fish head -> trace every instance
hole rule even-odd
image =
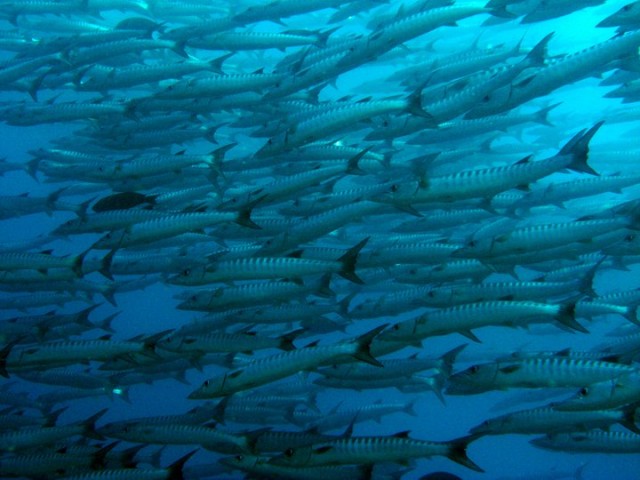
[[[129,421],[121,421],[119,422],[113,422],[105,425],[99,428],[99,434],[108,437],[120,439],[125,440],[130,439],[132,434],[136,429],[136,423]]]
[[[91,248],[104,249],[111,249],[118,248],[125,242],[126,242],[129,235],[125,230],[115,230],[107,233],[96,242]]]
[[[247,470],[252,469],[262,460],[258,456],[242,454],[239,454],[234,456],[225,457],[219,460],[223,464],[231,468],[242,470]]]
[[[320,447],[310,445],[299,447],[286,449],[282,454],[272,457],[268,462],[272,464],[286,466],[295,466],[299,467],[308,465],[316,449]]]
[[[200,387],[192,392],[188,397],[190,399],[205,399],[216,398],[224,395],[223,391],[226,379],[226,375],[222,377],[216,377],[209,379],[205,380]]]
[[[157,346],[158,348],[172,352],[178,352],[190,349],[190,346],[197,342],[197,337],[186,335],[170,335],[165,338],[158,341]]]
[[[379,335],[378,340],[383,341],[411,341],[415,336],[416,329],[427,320],[421,316],[420,317],[399,322],[391,326],[384,332]]]
[[[463,371],[455,374],[449,378],[446,393],[453,395],[459,395],[480,393],[494,389],[493,384],[498,372],[499,365],[496,363],[489,363],[491,364],[474,365]]]
[[[481,238],[471,238],[465,242],[464,246],[452,252],[451,256],[457,258],[469,258],[471,259],[480,257],[490,255],[494,244],[495,239],[492,237],[485,237]]]
[[[186,298],[179,304],[178,304],[177,308],[183,310],[188,310],[199,309],[209,304],[212,296],[210,292],[203,291],[194,293]]]
[[[192,267],[186,268],[176,275],[171,277],[168,282],[175,285],[201,285],[200,280],[204,277],[205,273],[205,268],[201,266],[202,267]]]
[[[593,410],[607,408],[611,408],[611,404],[616,394],[623,397],[625,396],[625,385],[621,378],[617,379],[602,381],[581,388],[569,399],[558,404],[554,405],[554,409],[562,411],[574,411]]]
[[[611,15],[607,17],[597,24],[597,27],[611,27],[622,26],[636,23],[640,17],[640,3],[636,2],[626,5]]]
[[[489,434],[500,433],[512,423],[509,415],[505,415],[497,418],[488,419],[484,421],[478,425],[470,429],[470,434]]]

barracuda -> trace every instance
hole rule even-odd
[[[71,480],[182,480],[185,478],[183,474],[183,468],[185,464],[197,451],[197,449],[185,455],[174,462],[166,468],[159,468],[155,467],[149,468],[129,468],[107,469],[92,472],[75,474],[66,477]]]
[[[181,80],[176,82],[155,94],[153,98],[162,99],[186,99],[202,97],[212,98],[225,96],[237,93],[242,93],[250,91],[255,91],[260,92],[277,84],[282,78],[282,74],[270,74],[258,72],[249,74],[231,74],[213,75],[192,79]]]
[[[467,113],[466,118],[475,118],[500,113],[511,109],[531,99],[547,94],[564,85],[613,68],[616,61],[633,54],[640,44],[640,31],[634,31],[611,39],[575,53],[557,59],[526,78],[497,90],[490,95],[486,102]]]
[[[279,33],[250,31],[234,32],[230,31],[217,33],[200,37],[192,38],[187,41],[190,47],[215,50],[228,50],[233,52],[241,50],[251,50],[274,49],[284,50],[289,47],[307,45],[321,45],[326,43],[327,38],[334,30],[330,30],[323,34],[319,32],[295,30],[295,31]]]
[[[132,224],[145,222],[155,218],[160,218],[167,215],[167,212],[163,212],[143,209],[130,209],[126,210],[118,210],[101,212],[84,216],[76,219],[70,220],[53,230],[53,235],[65,235],[87,233],[98,233],[127,227]]]
[[[408,343],[415,344],[430,336],[445,335],[453,333],[459,333],[477,342],[481,342],[471,330],[487,326],[494,326],[501,325],[525,327],[532,323],[546,322],[554,320],[565,326],[583,332],[587,332],[574,318],[574,304],[551,304],[529,301],[488,301],[459,305],[423,314],[415,318],[398,323],[379,337],[376,347],[384,350],[386,344],[391,349],[394,343]]]
[[[234,222],[246,227],[256,229],[261,228],[251,221],[250,215],[253,205],[236,212],[218,212],[188,213],[167,215],[131,225],[124,230],[111,232],[100,239],[91,247],[99,249],[109,249],[127,247],[147,244],[151,242],[168,238],[185,233],[196,231],[215,226],[221,223]]]
[[[588,431],[590,432],[569,433],[549,434],[544,437],[534,439],[529,442],[534,445],[545,449],[575,452],[619,453],[636,454],[640,452],[640,435],[633,433],[617,431]]]
[[[338,132],[342,129],[353,124],[372,117],[387,114],[396,114],[402,112],[407,112],[414,115],[430,118],[430,114],[422,109],[420,92],[416,91],[406,99],[398,100],[373,100],[365,102],[351,103],[344,105],[337,105],[333,108],[303,121],[276,137],[272,137],[255,155],[260,158],[277,155],[323,139]]]
[[[563,411],[582,411],[589,410],[618,408],[631,403],[640,401],[640,371],[634,370],[611,379],[607,379],[600,381],[595,381],[584,383],[584,386],[569,399],[556,404],[553,408]]]
[[[121,68],[112,68],[105,71],[100,70],[92,71],[96,67],[92,65],[92,69],[82,71],[83,75],[75,80],[76,90],[81,91],[95,91],[103,93],[115,89],[122,89],[170,79],[178,79],[186,75],[202,71],[220,71],[222,62],[229,56],[224,56],[208,61],[187,60],[181,63],[163,63],[147,65],[137,65]]]
[[[591,285],[593,276],[587,275],[583,279],[561,282],[525,281],[499,281],[436,287],[430,289],[424,299],[424,305],[446,307],[453,304],[471,303],[489,300],[541,300],[569,295],[577,291],[586,294],[595,296]],[[576,316],[583,316],[581,312]]]
[[[105,360],[116,357],[138,353],[152,354],[158,340],[166,335],[168,330],[145,338],[135,339],[128,341],[114,341],[110,339],[111,335],[95,340],[84,340],[62,341],[22,346],[9,345],[3,349],[0,359],[0,374],[7,378],[9,371],[18,372],[22,370],[37,369],[43,366],[68,365],[94,360]]]
[[[201,387],[190,394],[189,399],[203,399],[221,397],[269,383],[303,371],[312,371],[321,366],[339,363],[347,363],[357,360],[364,361],[373,365],[382,366],[369,352],[369,346],[371,342],[387,325],[382,325],[355,339],[327,346],[310,346],[253,361],[246,366],[226,373],[222,376],[212,378],[205,381]]]
[[[289,479],[296,480],[302,478],[309,480],[325,480],[328,478],[335,480],[369,480],[371,476],[370,468],[366,466],[328,466],[301,468],[278,465],[273,465],[270,461],[270,457],[263,457],[243,454],[220,459],[220,462],[228,467],[248,472],[250,474],[275,478]]]
[[[329,275],[315,281],[309,281],[305,284],[301,284],[290,281],[275,281],[243,284],[231,287],[221,287],[214,290],[202,290],[186,294],[186,299],[177,306],[177,309],[215,312],[219,312],[231,308],[240,308],[249,304],[255,306],[266,305],[274,301],[283,301],[300,300],[310,294],[328,298],[336,295],[329,287]]]
[[[139,53],[154,50],[171,50],[183,57],[188,58],[188,56],[184,50],[184,43],[160,39],[136,39],[129,38],[129,39],[103,43],[95,46],[83,48],[77,48],[73,47],[67,50],[62,53],[63,60],[76,67],[94,63],[98,63],[106,58],[132,53]]]
[[[543,357],[541,358],[529,358],[516,361],[497,362],[472,366],[466,370],[450,377],[446,393],[454,395],[481,393],[487,391],[511,388],[578,387],[604,381],[613,381],[623,375],[636,372],[635,367],[609,362],[585,360],[557,357]]]
[[[554,156],[544,160],[536,161],[529,161],[528,157],[521,161],[511,166],[464,171],[450,175],[430,177],[425,177],[417,184],[382,198],[379,200],[396,204],[415,204],[440,201],[450,202],[479,197],[490,197],[506,190],[520,186],[527,185],[539,179],[566,168],[579,172],[596,173],[587,163],[589,142],[601,126],[601,122],[586,131],[582,131],[577,134]]]
[[[640,434],[640,430],[635,426],[634,420],[636,407],[623,410],[560,411],[548,406],[540,408],[518,411],[487,420],[470,430],[471,433],[497,435],[514,433],[521,434],[571,432],[600,428],[606,429],[615,424],[619,424],[635,433]]]
[[[308,171],[304,171],[297,174],[289,175],[281,179],[273,181],[258,188],[252,188],[247,192],[236,194],[222,203],[221,208],[236,207],[249,203],[260,197],[264,197],[263,204],[279,203],[283,200],[293,196],[298,197],[305,189],[336,177],[333,181],[337,181],[344,176],[349,175],[359,175],[364,173],[359,167],[359,162],[366,153],[366,149],[351,157],[346,165],[342,164],[331,165],[325,167],[321,165]],[[220,162],[216,162],[220,169]]]
[[[484,472],[481,468],[468,458],[466,452],[468,445],[478,437],[470,436],[447,442],[435,442],[412,439],[408,437],[408,432],[402,432],[393,436],[385,437],[352,437],[314,444],[304,447],[286,449],[285,453],[271,459],[270,464],[304,467],[330,465],[353,464],[371,464],[383,461],[390,462],[404,462],[414,458],[427,458],[435,456],[443,456],[472,470],[479,472]]]
[[[356,274],[355,270],[359,252],[367,242],[368,238],[366,238],[347,251],[344,255],[334,261],[317,260],[291,257],[282,258],[276,257],[253,257],[227,261],[223,260],[200,268],[183,271],[181,275],[173,278],[172,283],[183,285],[199,285],[237,280],[270,279],[286,278],[291,279],[299,279],[310,275],[335,273],[357,284],[363,283]]]
[[[372,214],[384,209],[385,206],[375,202],[365,201],[356,201],[356,202],[343,206],[309,217],[304,218],[286,231],[264,242],[261,247],[256,253],[258,255],[268,255],[285,252],[296,246],[317,238],[361,217]]]
[[[213,332],[197,336],[174,334],[158,342],[157,347],[168,351],[182,353],[193,352],[201,354],[223,352],[253,352],[257,350],[275,348],[287,351],[294,350],[293,340],[305,330],[296,330],[276,338],[257,335],[252,332],[231,334],[232,333]]]
[[[84,421],[70,425],[43,427],[25,427],[13,432],[5,432],[0,435],[0,451],[5,452],[10,452],[28,449],[62,440],[79,435],[86,435],[98,439],[103,439],[95,430],[95,422],[106,413],[107,409],[104,409]]]
[[[23,270],[36,270],[45,273],[50,269],[70,269],[79,277],[83,277],[83,262],[88,250],[79,255],[64,257],[57,257],[50,254],[50,252],[44,253],[0,253],[0,270],[4,271]]]
[[[124,421],[110,424],[98,430],[101,435],[131,442],[166,445],[200,445],[206,449],[222,453],[236,453],[248,451],[249,447],[248,443],[243,436],[237,435],[214,428],[216,425],[202,425],[158,424],[152,423]]]

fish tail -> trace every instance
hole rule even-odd
[[[383,367],[383,364],[373,357],[370,351],[371,343],[376,336],[386,328],[389,324],[383,324],[358,337],[355,341],[357,345],[357,349],[353,356],[357,359],[375,366]]]
[[[63,412],[67,410],[67,406],[60,408],[47,414],[44,426],[48,427],[52,427],[56,425],[59,417]]]
[[[419,399],[415,398],[405,406],[402,411],[407,414],[415,417],[419,416],[415,409],[415,405]]]
[[[106,317],[98,324],[96,324],[97,327],[104,331],[111,333],[115,333],[115,331],[112,327],[111,324],[114,318],[115,319],[120,313],[121,312],[117,312],[115,313],[110,315]]]
[[[449,459],[470,469],[479,472],[484,473],[484,470],[480,467],[467,456],[467,449],[470,443],[483,435],[480,434],[472,434],[449,442],[449,448],[446,455]]]
[[[433,116],[429,112],[425,111],[422,105],[422,91],[423,87],[421,84],[407,99],[407,103],[406,112],[413,115],[427,119],[429,123],[428,127],[437,127],[437,122]]]
[[[342,269],[337,273],[342,277],[354,283],[362,285],[365,283],[358,276],[355,271],[357,259],[360,251],[365,246],[369,239],[369,237],[367,237],[351,248],[337,260],[342,263]]]
[[[102,259],[100,265],[99,272],[106,278],[110,280],[114,280],[111,271],[110,271],[114,256],[118,248],[114,248],[108,252]]]
[[[136,456],[140,450],[147,445],[144,444],[136,446],[123,450],[120,454],[122,455],[120,462],[123,468],[129,468],[131,469],[136,468],[139,462],[136,458]],[[154,467],[159,464],[152,461],[148,463],[151,463]],[[163,448],[157,450],[157,452],[163,452]],[[154,457],[155,453],[151,456]]]
[[[107,468],[106,455],[112,450],[121,442],[119,441],[115,441],[101,448],[97,451],[91,455],[91,470],[101,470]]]
[[[572,160],[568,167],[570,169],[577,172],[587,173],[595,175],[600,175],[588,164],[589,146],[589,142],[604,122],[602,121],[595,124],[595,125],[585,132],[584,130],[575,135],[560,151],[558,155],[572,155]]]
[[[450,350],[444,354],[440,357],[440,361],[441,365],[439,369],[441,373],[447,376],[451,376],[453,372],[453,365],[455,362],[457,356],[465,347],[466,349],[467,344],[463,344]]]
[[[114,285],[109,285],[108,287],[104,289],[100,292],[105,299],[106,300],[113,306],[116,307],[118,306],[115,297],[116,286]]]
[[[6,368],[6,362],[9,355],[14,345],[18,343],[19,339],[15,339],[0,350],[0,375],[5,378],[9,378],[9,374]]]
[[[242,226],[254,229],[261,229],[261,227],[251,220],[251,216],[253,208],[264,199],[268,195],[264,195],[249,203],[242,208],[238,211],[238,215],[235,222]]]
[[[90,313],[102,304],[94,304],[84,309],[78,313],[76,319],[75,317],[74,323],[88,327],[94,327],[93,323],[89,321],[89,317]]]
[[[81,422],[84,430],[84,434],[88,437],[98,440],[104,440],[104,437],[98,433],[96,429],[95,424],[108,410],[108,408],[105,408]]]
[[[214,420],[220,424],[225,424],[225,412],[228,406],[229,402],[233,395],[229,395],[222,398],[219,402],[214,408],[211,414],[211,416]]]
[[[576,306],[574,301],[560,305],[560,307],[556,319],[562,324],[574,330],[584,333],[589,333],[587,329],[577,322],[575,318],[575,310]]]
[[[640,407],[640,402],[635,402],[626,406],[622,410],[623,417],[619,423],[624,427],[636,434],[640,434],[640,429],[637,427],[635,417],[636,419],[636,413]]]
[[[223,63],[229,58],[235,54],[235,52],[232,52],[213,59],[208,62],[209,66],[209,70],[215,73],[220,74],[224,74],[222,67]]]
[[[183,468],[186,463],[198,450],[197,449],[188,453],[174,462],[168,467],[168,471],[167,480],[184,480]]]
[[[430,390],[434,393],[443,406],[447,405],[446,404],[446,400],[443,393],[448,377],[441,372],[427,379],[427,385]]]
[[[280,342],[278,348],[282,350],[287,351],[295,350],[296,348],[293,342],[297,337],[307,330],[303,328],[295,330],[279,337]]]
[[[185,49],[186,44],[186,40],[179,40],[181,41],[176,41],[172,49],[175,53],[183,57],[184,58],[189,59],[191,58]]]
[[[549,112],[555,108],[563,102],[559,102],[546,107],[541,109],[534,114],[534,117],[536,122],[544,125],[554,127],[554,125],[549,121],[548,116]]]
[[[78,255],[74,257],[73,262],[71,268],[72,270],[78,278],[82,278],[84,276],[83,267],[84,260],[91,249],[91,247]]]
[[[349,159],[347,167],[346,173],[350,175],[366,175],[367,173],[359,167],[359,162],[369,151],[371,147],[367,147],[354,156]]]

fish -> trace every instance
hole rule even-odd
[[[222,376],[206,380],[199,389],[195,390],[188,397],[192,399],[213,398],[227,395],[273,381],[275,379],[285,378],[298,372],[311,369],[323,365],[358,360],[378,366],[383,366],[369,352],[369,346],[371,342],[387,325],[382,325],[350,341],[324,346],[309,346],[262,359],[251,363],[246,366],[232,371]]]

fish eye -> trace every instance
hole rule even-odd
[[[284,453],[286,457],[291,457],[293,456],[295,452],[293,448],[288,448]]]
[[[433,291],[429,291],[427,295],[427,296],[431,298],[435,297],[435,292]]]
[[[635,236],[634,234],[630,234],[626,236],[625,235],[624,241],[631,242],[635,240]]]
[[[395,184],[392,184],[390,188],[390,191],[395,193],[396,192],[399,190],[399,185]]]
[[[469,371],[474,374],[478,372],[480,369],[481,368],[477,365],[473,365],[473,366],[469,368]]]
[[[474,247],[478,244],[477,243],[475,240],[471,240],[466,244],[470,247]]]
[[[239,462],[242,462],[244,460],[244,456],[242,455],[236,455],[235,460]]]
[[[399,324],[396,324],[391,328],[396,331],[400,329],[400,328]]]
[[[185,269],[182,273],[183,276],[190,276],[191,274],[191,270],[189,269]]]
[[[210,383],[209,380],[205,380],[203,384],[204,387],[208,387]]]
[[[582,396],[583,397],[588,395],[589,393],[589,389],[587,387],[583,387],[579,392],[580,396]]]

